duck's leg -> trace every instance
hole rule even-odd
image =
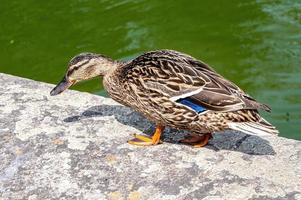
[[[182,143],[188,144],[190,145],[194,145],[192,146],[198,148],[206,146],[211,138],[212,138],[212,134],[210,133],[205,133],[207,134],[200,135],[196,134],[192,134],[185,137],[186,138],[179,141]]]
[[[156,145],[161,142],[160,141],[161,133],[162,133],[165,127],[157,124],[155,132],[152,137],[141,135],[134,135],[135,138],[131,140],[128,141],[129,144],[137,145],[141,146],[145,146]]]

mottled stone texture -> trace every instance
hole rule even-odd
[[[151,134],[154,126],[134,111],[118,104],[110,99],[70,90],[58,96],[50,97],[49,93],[53,85],[33,81],[4,74],[0,75],[0,199],[113,199],[159,199],[173,199],[182,200],[203,199],[210,200],[227,199],[231,200],[240,199],[266,200],[271,199],[301,199],[301,142],[277,137],[260,138],[236,132],[227,132],[214,135],[208,146],[198,149],[179,144],[177,141],[185,136],[185,132],[167,129],[164,135],[163,144],[149,147],[138,147],[129,145],[125,142],[135,133],[142,133]]]

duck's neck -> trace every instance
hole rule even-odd
[[[123,89],[122,84],[120,78],[120,70],[118,69],[122,69],[122,65],[123,67],[126,63],[127,62],[117,61],[113,61],[112,66],[111,64],[110,68],[103,77],[103,86],[110,96],[112,98],[120,103],[121,103],[121,99],[119,99],[121,93],[123,93]]]
[[[123,65],[124,63],[120,61],[116,61],[109,58],[100,58],[102,59],[98,59],[97,64],[95,67],[95,72],[94,74],[98,76],[104,76],[109,74],[116,70],[119,66]]]

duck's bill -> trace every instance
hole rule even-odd
[[[72,81],[69,81],[64,77],[62,81],[59,82],[55,88],[54,87],[50,93],[51,96],[57,95],[61,93],[70,87],[76,82]]]

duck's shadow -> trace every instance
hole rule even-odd
[[[206,148],[212,149],[216,151],[223,150],[228,150],[242,152],[251,155],[274,155],[276,154],[272,147],[267,140],[256,136],[251,136],[240,132],[232,131],[227,132],[218,134],[214,134]],[[101,105],[99,106],[94,106],[89,108],[79,115],[67,117],[63,121],[68,123],[78,121],[85,118],[98,117],[110,116],[114,115],[115,118],[121,123],[135,128],[148,135],[152,135],[155,127],[147,120],[142,116],[129,108],[123,106],[117,105]],[[163,138],[163,142],[176,143],[182,145],[178,141],[184,137],[188,132],[186,131],[181,131],[169,128],[166,128],[164,132]]]

